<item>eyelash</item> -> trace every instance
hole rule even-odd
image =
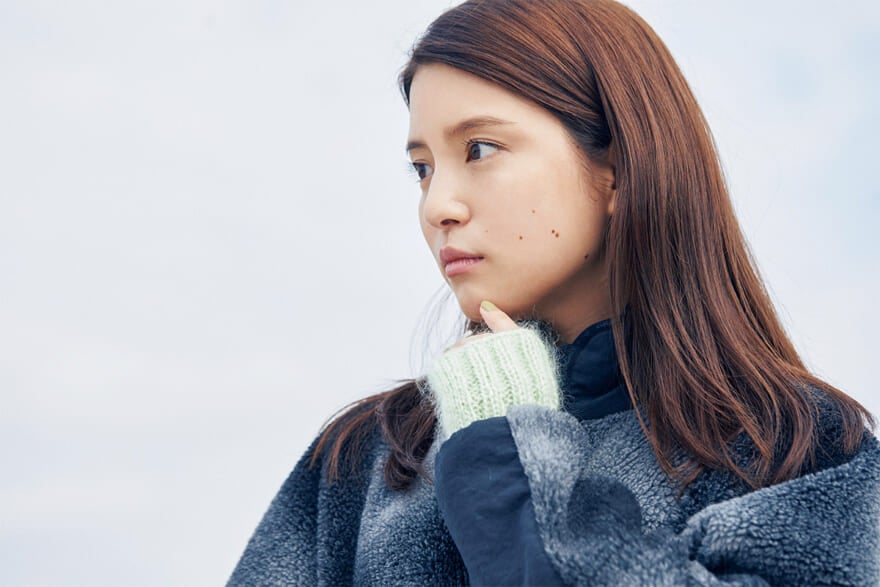
[[[472,139],[468,140],[462,141],[462,143],[465,147],[466,151],[469,155],[471,147],[476,144],[485,145],[496,149],[500,149],[499,145],[491,141],[478,139]]]
[[[406,162],[406,166],[408,171],[410,175],[414,177],[417,183],[421,183],[425,179],[427,179],[427,176],[423,178],[419,174],[419,166],[428,166],[428,164],[420,162]]]
[[[462,143],[469,158],[470,155],[470,150],[472,146],[476,144],[485,145],[500,150],[501,146],[491,141],[479,139],[470,139],[462,141]],[[428,177],[423,178],[419,176],[418,166],[427,164],[419,162],[407,162],[406,164],[408,172],[415,177],[417,182],[421,182]],[[467,161],[478,161],[484,158],[469,160]]]

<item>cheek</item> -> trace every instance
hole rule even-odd
[[[433,227],[426,220],[423,214],[423,205],[424,204],[420,203],[418,211],[419,224],[422,234],[426,241],[430,244],[431,242],[431,236],[433,233]]]
[[[527,241],[533,246],[551,246],[575,235],[579,226],[589,214],[587,203],[583,200],[587,197],[570,171],[544,166],[539,169],[522,169],[515,179],[500,185],[499,201],[504,203],[492,210],[493,220],[498,222],[499,228],[507,228],[507,235],[517,241]]]
[[[511,261],[537,258],[537,262],[547,261],[566,247],[577,246],[578,234],[584,227],[577,225],[577,219],[567,217],[564,211],[555,210],[552,203],[541,202],[539,197],[518,206],[509,205],[500,208],[492,214],[491,220],[482,226],[483,236],[488,238],[492,246],[511,254]]]
[[[546,274],[550,280],[553,274],[575,271],[584,264],[599,257],[607,216],[599,213],[595,206],[565,206],[558,204],[545,212],[540,208],[535,208],[535,214],[528,213],[532,220],[527,229],[523,229],[515,238],[523,257],[528,266],[522,269],[535,274]]]

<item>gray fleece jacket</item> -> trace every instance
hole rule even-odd
[[[678,488],[660,468],[632,408],[597,419],[581,421],[567,412],[530,405],[511,406],[505,417],[530,491],[531,510],[544,552],[510,553],[518,557],[536,557],[549,562],[558,578],[567,585],[875,585],[880,581],[880,442],[866,430],[861,450],[848,457],[839,452],[835,442],[841,424],[832,409],[822,410],[820,466],[795,479],[753,492],[728,473],[707,470],[679,497]],[[229,581],[230,586],[287,585],[465,585],[471,582],[468,570],[438,507],[435,483],[419,478],[407,492],[393,492],[386,487],[382,474],[388,447],[377,431],[358,475],[328,487],[323,468],[308,469],[314,443],[300,460],[266,512]],[[440,445],[435,441],[426,458],[427,469],[432,471]],[[747,459],[748,443],[738,443],[737,450]],[[481,584],[494,584],[492,576],[481,576]],[[491,464],[483,474],[492,476]]]

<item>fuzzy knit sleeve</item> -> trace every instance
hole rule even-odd
[[[447,351],[435,361],[427,376],[432,393],[428,396],[433,403],[438,420],[440,437],[446,438],[473,422],[493,417],[504,416],[510,405],[531,404],[558,410],[561,404],[557,365],[542,335],[534,328],[522,327],[517,329],[498,333]]]

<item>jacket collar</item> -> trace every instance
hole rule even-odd
[[[556,350],[559,367],[560,383],[563,393],[563,409],[581,420],[597,419],[632,407],[628,392],[620,372],[610,318],[591,325],[581,332],[572,343],[559,345]]]

